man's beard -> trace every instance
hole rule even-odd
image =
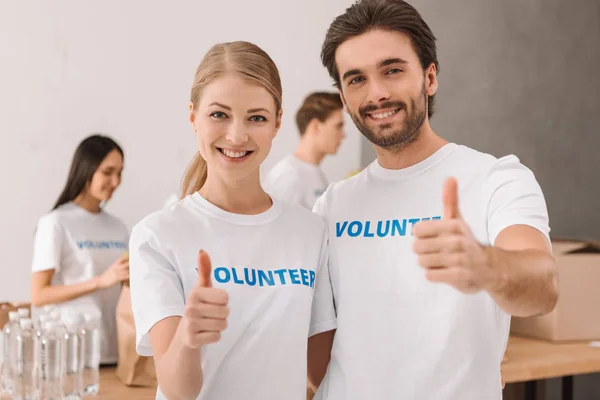
[[[368,105],[359,110],[360,117],[351,111],[350,115],[353,121],[359,130],[370,142],[379,147],[391,150],[403,148],[416,140],[420,134],[420,129],[424,122],[427,114],[427,100],[425,81],[418,98],[411,98],[410,102],[411,106],[410,111],[404,102],[400,101],[390,101],[382,103],[380,106]],[[397,112],[405,111],[406,115],[406,119],[398,130],[387,133],[383,133],[384,130],[388,130],[391,126],[391,124],[378,125],[375,129],[379,131],[379,135],[366,125],[365,121],[368,117],[367,113],[371,113],[381,109],[397,109],[400,108]]]

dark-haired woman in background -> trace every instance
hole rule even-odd
[[[32,267],[31,294],[32,304],[37,307],[49,304],[57,305],[62,315],[70,310],[100,318],[101,338],[101,364],[115,364],[118,358],[116,333],[115,310],[120,290],[120,282],[129,279],[128,242],[128,230],[122,221],[104,211],[100,204],[109,200],[120,184],[123,167],[123,151],[117,143],[105,136],[93,135],[82,141],[75,152],[66,184],[52,211],[42,217],[37,226]]]

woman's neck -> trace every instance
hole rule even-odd
[[[262,213],[268,210],[272,205],[272,201],[269,195],[263,189],[260,183],[259,175],[238,180],[226,182],[218,176],[212,176],[209,174],[205,183],[199,191],[199,194],[211,203],[228,212],[239,214],[253,215]]]
[[[101,201],[90,196],[84,193],[79,194],[73,201],[74,204],[86,210],[91,213],[99,213],[101,210],[100,203]]]

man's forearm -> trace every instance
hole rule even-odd
[[[539,250],[531,250],[509,251],[494,247],[487,247],[486,250],[492,270],[497,271],[498,277],[496,284],[487,290],[490,295],[504,311],[514,316],[524,317],[548,313],[555,307],[558,296],[557,266],[554,259],[549,254]]]

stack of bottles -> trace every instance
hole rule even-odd
[[[27,309],[20,309],[9,313],[9,320],[2,329],[1,336],[2,347],[0,363],[0,393],[10,395],[15,400],[74,400],[99,393],[100,334],[98,327],[98,320],[89,314],[81,314],[73,311],[60,313],[54,306],[47,306],[32,320]]]

